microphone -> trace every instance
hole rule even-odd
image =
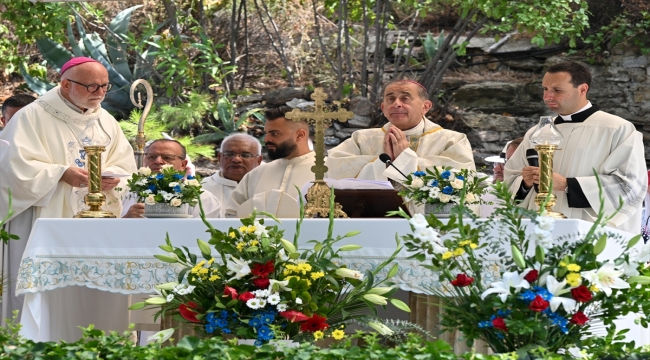
[[[539,165],[538,152],[534,149],[531,148],[526,150],[526,158],[530,166],[539,167]]]
[[[379,159],[384,163],[385,163],[390,166],[391,166],[396,170],[406,179],[407,179],[407,176],[403,173],[393,164],[389,155],[384,153],[383,153],[379,155]]]

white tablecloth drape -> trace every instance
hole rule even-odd
[[[153,293],[153,285],[176,280],[177,267],[157,260],[152,255],[166,253],[159,249],[168,233],[174,246],[186,245],[193,253],[200,254],[195,239],[209,240],[205,225],[198,219],[38,219],[35,224],[22,260],[16,291],[26,295],[21,319],[23,335],[36,341],[62,340],[75,341],[82,335],[78,327],[94,323],[98,329],[125,331],[129,322],[128,295]],[[357,230],[362,234],[341,241],[339,245],[355,244],[363,246],[360,250],[342,253],[344,262],[348,267],[360,270],[372,269],[391,255],[396,247],[395,236],[410,233],[410,227],[405,219],[346,219],[335,221],[333,237]],[[400,267],[398,275],[393,279],[401,289],[418,293],[428,293],[427,289],[438,284],[437,274],[422,267],[417,261],[407,259],[408,255],[404,250],[396,260]],[[302,225],[299,240],[300,248],[312,247],[306,241],[326,239],[328,219],[305,219]],[[591,224],[581,220],[561,220],[556,222],[554,236],[588,232]],[[238,219],[211,219],[210,224],[223,231],[231,227],[238,228],[241,224]],[[285,229],[284,238],[293,239],[296,227],[296,219],[282,219],[281,229]],[[622,249],[611,241],[605,254],[618,254]],[[486,269],[488,282],[498,275],[499,267]],[[274,221],[266,219],[266,225],[275,225]],[[498,228],[489,236],[499,236]],[[619,233],[628,239],[631,234]]]

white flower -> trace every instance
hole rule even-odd
[[[177,207],[181,205],[182,203],[182,202],[179,198],[175,198],[170,201],[170,205],[173,206]]]
[[[177,182],[171,182],[168,184],[169,188],[172,188],[180,184]]]
[[[634,256],[634,261],[640,263],[645,263],[649,261],[650,261],[650,244],[646,245],[643,245],[640,252]]]
[[[167,169],[173,168],[173,165],[171,164],[165,164],[161,166],[161,171],[163,171]]]
[[[467,193],[465,196],[465,201],[470,204],[475,203],[477,201],[475,195],[471,193]]]
[[[154,195],[149,195],[145,200],[145,204],[152,205],[154,205],[156,203]]]
[[[418,177],[415,177],[412,181],[410,187],[414,188],[415,189],[419,189],[423,187],[424,185],[424,183],[422,179]]]
[[[252,292],[256,297],[261,298],[265,298],[269,296],[270,295],[270,291],[265,289],[263,290],[256,290]]]
[[[450,185],[455,189],[462,189],[464,184],[463,180],[456,178],[452,181],[450,181]]]
[[[441,254],[445,253],[448,249],[442,245],[439,237],[439,233],[432,228],[428,227],[423,229],[417,230],[414,235],[416,237],[422,241],[431,244],[433,248],[434,253]]]
[[[174,333],[175,329],[174,328],[170,328],[158,332],[151,336],[146,339],[150,342],[154,341],[158,343],[162,343],[170,339],[171,337]]]
[[[416,213],[409,221],[409,222],[414,228],[416,230],[427,228],[429,225],[424,215],[420,213]]]
[[[295,300],[296,304],[300,305],[304,303],[303,302],[301,298],[296,298]]]
[[[553,238],[551,232],[543,229],[537,225],[535,225],[531,238],[535,241],[536,245],[538,245],[547,250],[553,247]]]
[[[446,194],[439,194],[439,200],[443,203],[447,203],[451,200],[451,196],[450,196]]]
[[[623,271],[616,269],[615,264],[611,261],[609,261],[602,265],[601,268],[596,271],[593,270],[581,272],[581,276],[602,291],[608,296],[612,294],[612,289],[625,289],[631,287],[628,283],[619,278],[623,273]]]
[[[263,300],[262,299],[254,298],[250,298],[246,303],[247,306],[252,309],[258,309],[264,306],[261,305]]]
[[[623,269],[624,275],[625,275],[629,277],[634,276],[639,276],[640,274],[638,270],[637,271],[638,267],[639,264],[631,260],[630,259],[630,263],[624,262],[620,267],[622,271]]]
[[[251,270],[248,263],[244,261],[234,257],[230,256],[230,261],[228,261],[227,266],[229,270],[228,274],[236,274],[232,278],[228,279],[229,282],[235,279],[240,279],[250,274]]]
[[[277,293],[272,293],[267,299],[268,303],[272,305],[277,305],[281,300],[280,295]]]
[[[147,189],[143,191],[142,190],[142,194],[152,194],[152,191],[148,189]]]
[[[172,293],[173,294],[168,294],[166,298],[167,303],[168,302],[171,302],[174,298],[174,294]]]
[[[278,257],[282,262],[289,260],[289,258],[284,249],[280,249],[280,251],[278,253]]]
[[[363,280],[364,276],[360,271],[354,270],[346,268],[339,268],[334,272],[338,275],[344,278],[354,278],[359,280]]]
[[[145,176],[149,176],[151,173],[151,169],[148,167],[142,167],[138,169],[138,173],[141,175]]]
[[[254,224],[255,230],[254,232],[257,237],[257,238],[261,238],[263,236],[268,237],[268,231],[265,226],[260,223],[259,220],[256,219]]]
[[[195,179],[187,179],[185,182],[186,185],[193,186],[198,186],[201,184]]]
[[[389,336],[393,334],[393,331],[385,325],[381,323],[372,321],[367,323],[370,327],[376,330],[380,335]]]
[[[577,303],[574,299],[559,296],[570,291],[570,288],[565,288],[567,281],[558,282],[556,278],[552,275],[548,275],[546,281],[547,281],[546,286],[548,290],[553,296],[550,300],[550,306],[552,311],[555,312],[561,304],[567,312],[570,313],[574,311],[576,307]]]
[[[257,299],[259,300],[259,304],[260,308],[264,308],[266,305],[267,304],[267,300],[265,299]]]
[[[291,291],[292,289],[287,286],[289,282],[289,280],[281,281],[273,279],[269,279],[269,286],[267,291],[279,291],[280,289],[284,291]]]
[[[163,198],[166,201],[170,201],[174,196],[174,194],[166,192],[167,191],[161,190],[159,193]]]
[[[543,230],[551,232],[554,228],[555,221],[553,218],[546,216],[538,216],[536,219],[537,223],[536,226]]]
[[[187,294],[192,293],[195,288],[195,286],[193,285],[189,285],[186,290],[187,292]]]
[[[483,300],[488,295],[494,293],[498,294],[502,301],[505,302],[508,295],[510,295],[510,288],[521,289],[519,288],[524,288],[528,289],[530,285],[525,279],[516,272],[505,272],[503,275],[503,281],[491,283],[491,288],[487,290],[480,295]]]
[[[276,306],[278,312],[282,312],[287,311],[287,304],[278,304],[277,307]]]
[[[144,186],[146,186],[148,183],[148,179],[146,178],[141,178],[135,182],[135,185]],[[151,191],[147,189],[149,192]]]

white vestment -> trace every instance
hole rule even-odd
[[[405,175],[434,166],[450,166],[456,169],[475,169],[471,146],[465,134],[445,129],[424,118],[417,127],[403,132],[410,138],[411,146],[400,154],[392,163]],[[336,147],[328,151],[326,162],[328,169],[328,177],[336,179],[351,178],[356,178],[368,180],[385,180],[389,178],[401,182],[404,178],[392,167],[388,167],[378,159],[379,154],[384,153],[383,146],[385,135],[390,126],[389,122],[382,128],[359,130],[353,133],[351,137]]]
[[[245,217],[249,216],[254,208],[260,211],[265,211],[279,217],[291,217],[295,218],[299,216],[299,208],[298,191],[304,184],[316,180],[311,168],[315,163],[315,152],[310,153],[290,159],[278,159],[255,168],[244,176],[232,194],[226,211],[228,216]]]
[[[562,213],[569,218],[595,221],[600,204],[598,183],[592,169],[596,170],[603,186],[604,212],[606,216],[613,214],[621,198],[624,204],[620,212],[611,219],[608,225],[631,233],[639,233],[640,229],[642,203],[647,187],[646,167],[642,137],[633,124],[617,116],[601,111],[597,111],[582,122],[566,122],[556,125],[564,137],[553,157],[553,171],[565,177],[577,180],[591,207],[585,208],[570,208],[565,191],[553,191],[558,200],[553,209]],[[532,148],[529,139],[536,126],[527,132],[521,144],[506,164],[504,172],[504,178],[514,195],[519,190],[522,182],[521,169],[527,165],[526,150]],[[533,187],[520,205],[529,209],[539,209],[534,200],[536,193]]]
[[[7,288],[2,302],[3,320],[13,309],[22,309],[22,296],[16,300],[14,286],[20,262],[34,221],[39,218],[72,218],[77,212],[88,208],[84,203],[84,197],[87,193],[87,188],[75,188],[59,180],[69,166],[84,168],[85,154],[77,139],[89,121],[98,119],[112,140],[102,155],[102,171],[120,174],[130,174],[137,171],[132,148],[115,119],[106,111],[100,108],[80,114],[65,104],[59,92],[59,87],[55,87],[40,98],[18,111],[0,135],[0,142],[6,144],[0,150],[0,217],[8,213],[8,188],[12,189],[14,214],[7,227],[9,232],[20,236],[20,240],[10,242],[4,253],[3,268],[12,285]],[[115,190],[105,191],[106,203],[102,208],[119,216],[123,207]],[[118,187],[126,183],[123,179]]]
[[[211,192],[204,190],[200,196],[201,202],[206,218],[217,218],[221,217],[221,207],[222,202],[214,196]],[[132,205],[137,204],[137,195],[130,191],[123,200],[123,209],[121,217],[124,217]],[[196,218],[200,218],[200,208],[197,202],[197,205],[189,208],[189,214]]]
[[[209,177],[203,179],[201,184],[204,189],[210,192],[225,205],[220,207],[220,217],[225,217],[225,212],[226,208],[225,204],[229,201],[231,195],[238,184],[236,181],[224,178],[221,174],[221,171],[217,171],[216,173]]]

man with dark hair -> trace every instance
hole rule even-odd
[[[315,153],[309,149],[308,141],[309,137],[309,127],[306,121],[294,121],[286,119],[285,114],[293,109],[287,106],[265,111],[265,144],[270,158],[274,161],[257,167],[243,177],[234,191],[226,210],[226,216],[247,217],[254,209],[266,211],[279,217],[299,217],[299,211],[298,192],[296,186],[300,188],[307,182],[314,181],[315,177],[311,169],[315,162]]]
[[[638,233],[640,227],[642,202],[647,189],[645,160],[642,136],[631,123],[617,116],[601,111],[586,98],[592,81],[589,70],[581,64],[571,62],[558,64],[549,68],[543,79],[544,100],[549,110],[558,114],[554,123],[564,137],[554,156],[553,192],[558,199],[554,209],[571,218],[594,221],[600,204],[597,180],[593,173],[594,168],[603,186],[605,214],[613,214],[619,205],[619,199],[623,199],[623,208],[608,222],[609,226],[633,233]],[[505,166],[505,180],[517,198],[523,200],[521,206],[536,210],[534,185],[539,183],[539,167],[529,166],[525,152],[532,147],[529,140],[536,127],[527,132],[522,143]]]
[[[337,179],[346,178],[356,178],[370,180],[384,180],[388,178],[398,181],[405,179],[395,169],[378,160],[378,156],[383,153],[388,154],[396,167],[406,174],[434,166],[449,166],[459,169],[475,169],[471,146],[465,134],[447,130],[423,117],[432,106],[425,88],[420,84],[411,80],[401,79],[386,83],[381,108],[389,123],[382,128],[359,130],[353,133],[352,137],[328,152],[327,163],[329,177]]]
[[[146,147],[143,162],[144,166],[150,168],[152,173],[160,173],[164,165],[169,164],[177,171],[186,171],[187,164],[185,147],[178,141],[171,139],[157,139],[152,142]],[[220,211],[221,201],[208,191],[203,190],[200,197],[206,218],[215,218],[220,217]],[[123,200],[123,207],[122,218],[142,218],[144,215],[144,203],[137,203],[135,194],[131,193]],[[197,205],[190,209],[190,215],[196,218],[200,218],[200,207]]]
[[[8,98],[3,102],[1,111],[0,122],[1,127],[5,127],[14,114],[27,105],[35,101],[37,99],[31,95],[25,94],[17,94],[19,95],[14,95]]]

